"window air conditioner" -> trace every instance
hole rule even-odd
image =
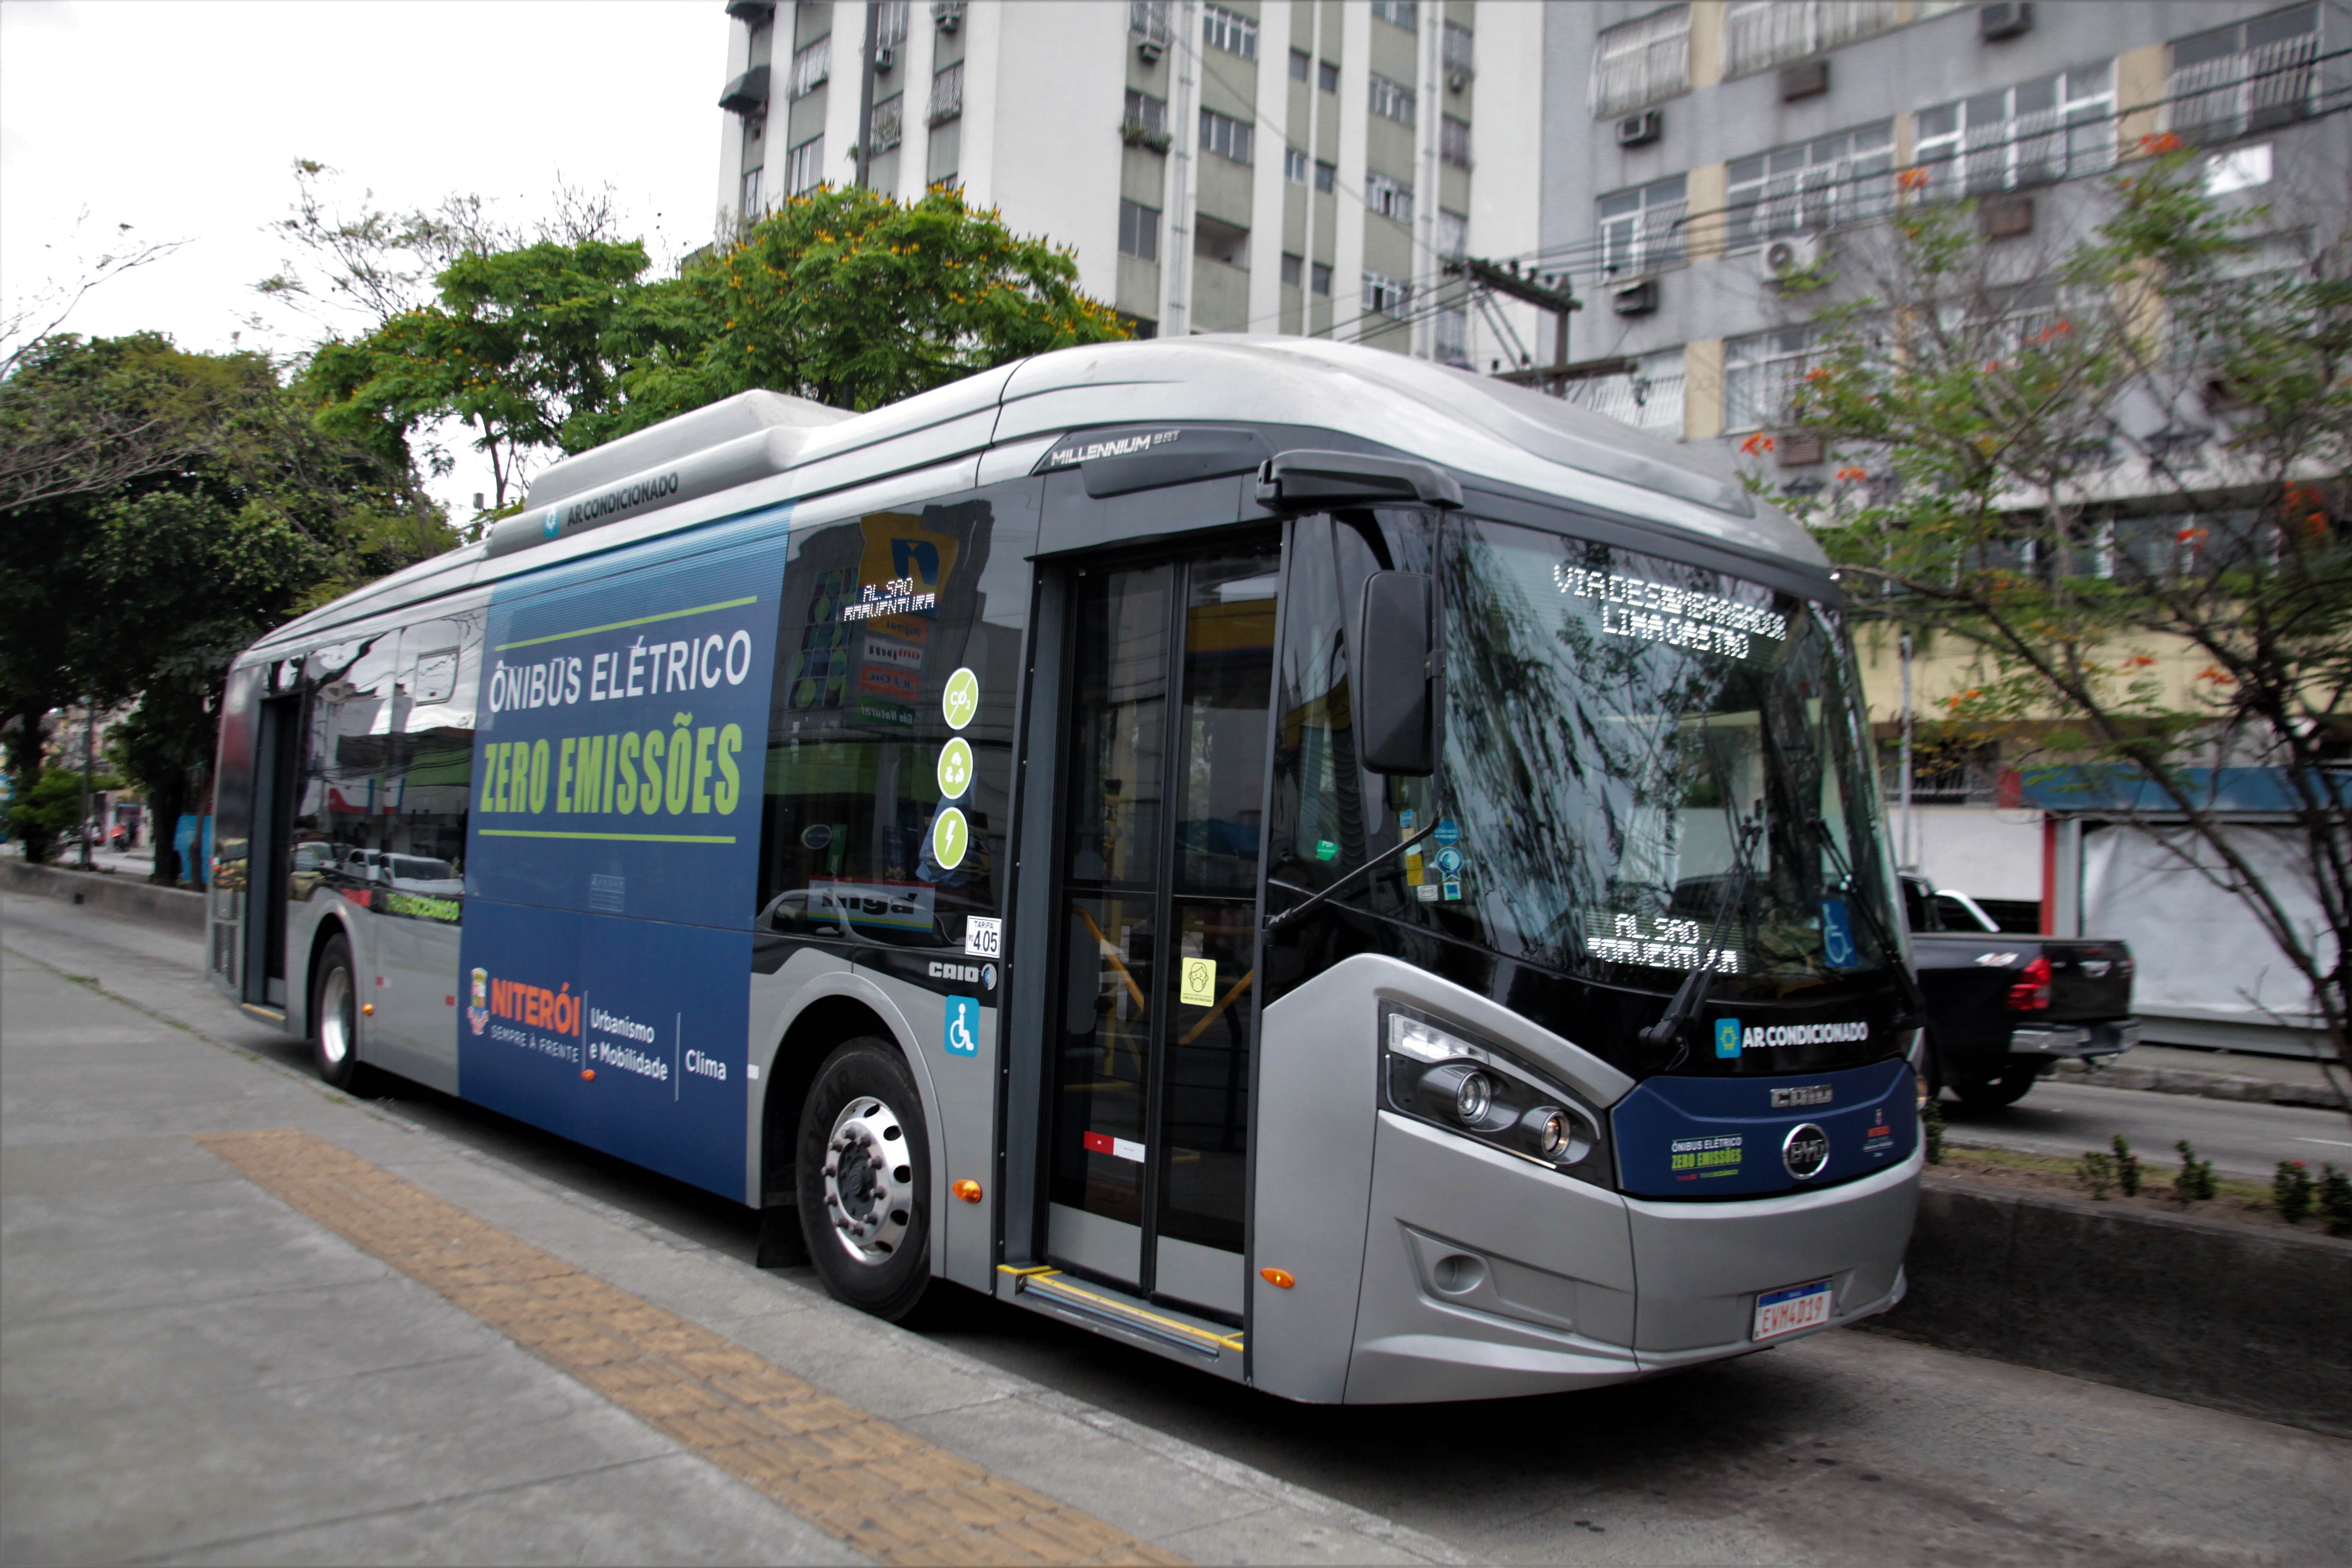
[[[2023,0],[2010,0],[2010,3],[1987,4],[1980,6],[1979,12],[1980,39],[1990,42],[2014,37],[2030,30],[2032,26],[2032,5]]]
[[[1616,124],[1615,134],[1617,144],[1623,148],[1643,145],[1659,140],[1663,128],[1662,110],[1652,109],[1619,120]]]
[[[1790,235],[1769,240],[1760,253],[1760,265],[1765,283],[1776,286],[1790,275],[1808,270],[1819,265],[1826,252],[1822,237],[1815,235]]]
[[[1612,310],[1619,316],[1638,316],[1654,312],[1659,308],[1660,291],[1656,279],[1645,279],[1613,289],[1612,295]]]
[[[960,28],[965,8],[965,0],[935,0],[932,12],[937,30],[942,33],[953,34]]]

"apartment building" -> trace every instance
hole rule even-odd
[[[1325,334],[1470,366],[1511,352],[1445,262],[1466,254],[1534,250],[1544,13],[1541,6],[1456,0],[732,0],[719,198],[720,234],[816,184],[856,181],[868,10],[876,36],[868,184],[906,200],[947,183],[1014,227],[1075,247],[1083,289],[1117,307],[1140,334],[1243,331]]]

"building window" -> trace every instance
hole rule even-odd
[[[1319,61],[1318,66],[1318,84],[1320,91],[1335,93],[1339,90],[1339,67],[1329,61]]]
[[[1164,149],[1167,134],[1167,103],[1163,99],[1131,89],[1125,94],[1125,116],[1123,129],[1133,138],[1155,141]]]
[[[1285,178],[1288,183],[1304,184],[1307,182],[1309,160],[1306,152],[1294,148],[1286,149],[1285,159]]]
[[[1684,429],[1684,350],[1677,348],[1643,356],[1633,361],[1630,369],[1618,374],[1579,378],[1567,383],[1564,400],[1633,426],[1679,438]]]
[[[1784,423],[1789,416],[1792,394],[1813,362],[1812,328],[1797,327],[1726,340],[1724,365],[1724,426],[1727,431],[1751,430]]]
[[[1160,211],[1122,198],[1119,208],[1119,253],[1155,264],[1159,259]]]
[[[1368,173],[1366,179],[1365,203],[1369,212],[1407,224],[1412,221],[1413,195],[1412,186],[1391,176],[1376,173]]]
[[[1895,0],[1733,0],[1724,14],[1724,68],[1727,78],[1758,70],[1783,60],[1809,55],[1892,27],[1899,18]]]
[[[1916,162],[1929,173],[1938,194],[1952,195],[2012,189],[2097,172],[2111,166],[2115,156],[2115,96],[2112,61],[2061,73],[1921,111],[1916,118]]]
[[[1314,170],[1314,188],[1318,194],[1334,194],[1336,187],[1336,167],[1333,163],[1317,161]]]
[[[824,139],[822,133],[789,150],[787,171],[787,194],[797,196],[815,187],[823,181]]]
[[[1769,237],[1824,227],[1885,214],[1892,205],[1893,122],[1883,122],[1733,162],[1727,167],[1727,239],[1733,248],[1762,242]]]
[[[1599,206],[1602,269],[1605,276],[1619,277],[1652,271],[1681,263],[1685,249],[1684,222],[1686,211],[1686,179],[1679,174],[1601,198]]]
[[[1203,5],[1203,38],[1207,45],[1251,60],[1257,58],[1257,21],[1215,5]]]
[[[1417,0],[1371,0],[1370,10],[1373,16],[1409,30],[1417,30]]]
[[[1169,14],[1169,0],[1129,0],[1129,34],[1138,41],[1164,50],[1170,42]]]
[[[870,154],[877,154],[896,149],[901,143],[903,132],[903,92],[873,104]]]
[[[1411,89],[1383,76],[1374,74],[1370,77],[1370,105],[1371,112],[1411,126],[1415,121],[1414,94]]]
[[[1436,237],[1438,254],[1443,258],[1460,258],[1466,253],[1466,216],[1442,209],[1437,214]]]
[[[1118,312],[1118,320],[1128,328],[1131,340],[1145,341],[1154,339],[1158,336],[1156,320]]]
[[[1441,117],[1440,155],[1443,162],[1467,170],[1471,165],[1471,128],[1468,122],[1449,115]]]
[[[2314,68],[2320,44],[2319,7],[2306,4],[2173,42],[2166,90],[2168,128],[2189,141],[2223,142],[2268,130],[2313,115],[2319,108],[2320,75]]]
[[[1291,49],[1288,56],[1290,79],[1304,83],[1310,80],[1312,58],[1307,52],[1297,49]]]
[[[789,96],[794,100],[803,97],[828,80],[830,66],[830,35],[814,40],[793,55],[789,83]]]
[[[1286,253],[1280,258],[1280,280],[1283,286],[1293,288],[1300,287],[1303,280],[1303,258]]]
[[[1314,294],[1328,297],[1332,293],[1333,269],[1328,264],[1314,263],[1309,267],[1310,290]]]
[[[905,42],[908,33],[910,0],[876,0],[878,8],[877,43],[877,49],[893,49]],[[877,68],[887,68],[878,60]]]
[[[1383,274],[1368,270],[1362,274],[1361,310],[1368,315],[1377,314],[1396,318],[1403,314],[1410,291],[1409,284]]]
[[[1216,153],[1246,165],[1253,162],[1254,126],[1203,109],[1200,113],[1200,145],[1205,151]]]
[[[1194,216],[1193,252],[1196,257],[1243,269],[1250,266],[1249,246],[1250,229],[1197,213]]]
[[[1461,368],[1471,368],[1466,354],[1467,331],[1467,313],[1457,307],[1439,310],[1433,318],[1434,357],[1443,363]]]
[[[755,166],[745,171],[741,176],[740,215],[746,222],[754,219],[761,214],[761,183],[763,169]]]
[[[936,125],[960,117],[962,107],[963,65],[959,61],[938,71],[935,75],[929,100],[928,118],[929,124]]]
[[[1596,37],[1591,93],[1591,108],[1594,116],[1606,119],[1688,90],[1690,83],[1690,5],[1676,5],[1601,31]]]
[[[1474,35],[1470,30],[1448,20],[1443,27],[1443,60],[1445,70],[1467,75],[1475,74]]]

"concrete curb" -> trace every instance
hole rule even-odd
[[[2055,1195],[2003,1190],[1932,1175],[1923,1183],[1916,1228],[1906,1263],[1910,1290],[1902,1305],[1862,1328],[2337,1436],[2352,1435],[2352,1240],[2252,1229],[2202,1217],[2152,1213]]]
[[[79,872],[6,858],[0,860],[0,888],[11,892],[54,899],[134,919],[162,924],[201,936],[206,924],[206,894],[164,887],[120,875]]]
[[[2112,1065],[2094,1068],[2064,1061],[2058,1066],[2057,1079],[2085,1087],[2141,1090],[2239,1101],[2340,1110],[2347,1108],[2345,1099],[2325,1085],[2302,1085],[2238,1075],[2175,1068],[2152,1068]]]

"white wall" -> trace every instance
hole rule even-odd
[[[1116,297],[1118,195],[1123,146],[1117,133],[1123,113],[1127,9],[1123,5],[1090,0],[1083,5],[974,6],[966,16],[986,15],[992,22],[989,58],[967,62],[964,161],[967,190],[976,205],[997,207],[1013,232],[1027,237],[1044,236],[1076,250],[1081,289],[1098,300]],[[970,97],[976,65],[982,66],[990,97],[975,106]],[[992,127],[984,146],[974,145],[980,124]]]
[[[1476,10],[1475,111],[1468,254],[1492,258],[1530,255],[1540,246],[1539,182],[1546,6],[1528,4],[1481,4]],[[1540,363],[1550,362],[1551,319],[1527,306],[1498,299],[1496,303]],[[1494,358],[1516,364],[1517,353],[1493,331],[1483,312],[1473,310],[1467,342],[1473,367],[1484,374]]]
[[[1914,806],[1913,815],[1916,868],[1936,885],[1982,898],[2039,901],[2042,895],[2043,828],[2039,812],[1969,806]],[[1895,837],[1898,858],[1903,856],[1901,807],[1891,799],[1887,804],[1890,833]]]

